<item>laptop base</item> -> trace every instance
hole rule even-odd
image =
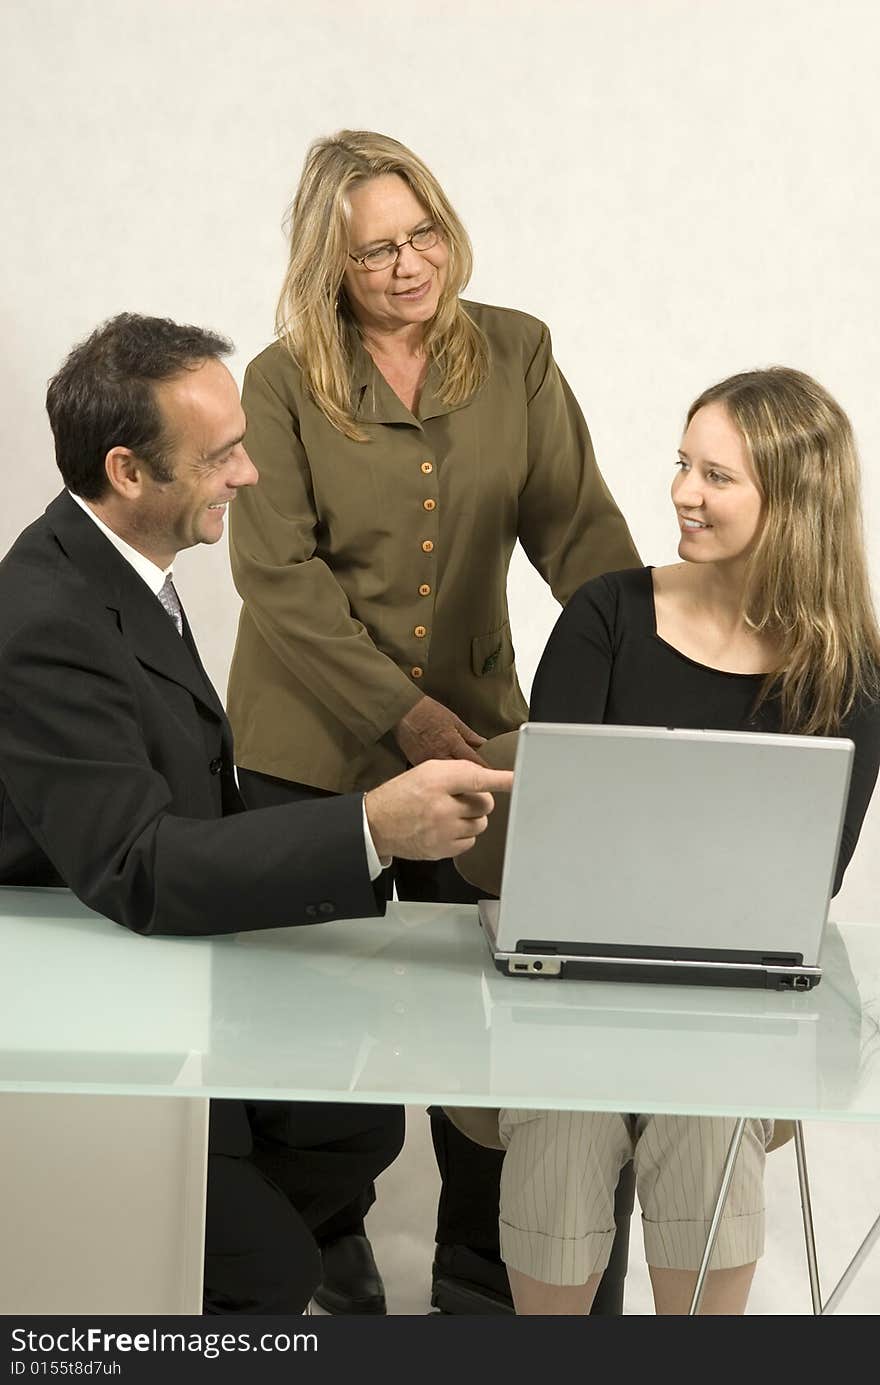
[[[514,976],[569,978],[596,981],[612,981],[755,988],[802,992],[810,990],[821,980],[821,968],[803,966],[787,967],[736,962],[664,960],[654,958],[597,956],[493,952],[494,965],[503,975]]]

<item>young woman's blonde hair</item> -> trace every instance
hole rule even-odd
[[[333,426],[348,437],[363,442],[367,435],[357,425],[352,411],[350,369],[359,331],[342,284],[349,253],[349,194],[352,188],[381,175],[396,174],[405,181],[440,229],[449,252],[446,279],[436,313],[424,328],[424,349],[440,369],[440,398],[452,405],[463,403],[480,388],[488,376],[488,347],[485,337],[460,303],[459,295],[472,273],[472,247],[467,233],[436,179],[422,162],[400,142],[373,132],[343,130],[334,136],[314,142],[307,155],[300,183],[286,218],[291,250],[276,314],[276,332],[300,368],[312,397]]]
[[[732,376],[702,393],[689,408],[687,422],[706,404],[721,403],[746,443],[764,499],[763,525],[748,566],[745,613],[749,626],[772,637],[779,648],[778,672],[767,677],[760,699],[779,698],[782,730],[807,734],[834,734],[855,704],[880,696],[880,633],[872,600],[862,528],[858,455],[849,418],[835,400],[812,378],[791,368],[775,367]]]

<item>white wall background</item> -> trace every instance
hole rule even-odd
[[[237,373],[269,339],[284,256],[280,223],[310,139],[346,125],[379,129],[410,143],[438,174],[470,229],[477,254],[472,296],[532,311],[551,324],[557,356],[588,416],[600,461],[647,562],[670,561],[677,541],[667,494],[683,412],[698,390],[733,370],[782,361],[812,372],[836,394],[854,419],[864,458],[868,528],[875,579],[880,576],[878,269],[880,265],[880,112],[875,95],[880,9],[872,0],[438,0],[434,5],[388,0],[3,0],[0,22],[3,191],[0,323],[4,344],[1,550],[59,488],[43,406],[46,381],[72,344],[104,317],[127,308],[215,326],[235,338]],[[221,545],[180,559],[179,586],[217,686],[224,688],[238,605]],[[526,688],[555,614],[555,604],[523,561],[512,574],[512,609],[519,664]],[[880,804],[873,807],[836,916],[876,918]]]

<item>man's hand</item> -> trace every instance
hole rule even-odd
[[[408,762],[414,767],[430,759],[445,760],[452,759],[469,760],[481,766],[485,763],[476,752],[486,739],[476,733],[443,704],[428,696],[423,696],[394,728],[395,737]]]
[[[488,816],[494,806],[493,793],[510,793],[513,781],[513,772],[492,770],[461,761],[427,761],[365,794],[365,807],[371,835],[379,857],[435,860],[457,856],[471,848],[475,840],[486,828]]]

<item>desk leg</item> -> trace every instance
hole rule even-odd
[[[818,1316],[823,1312],[822,1305],[811,1201],[802,1122],[796,1121],[794,1129],[795,1147],[807,1262],[810,1284],[813,1314]]]
[[[740,1118],[737,1122],[728,1149],[706,1245],[698,1274],[690,1309],[688,1315],[698,1315],[710,1261],[716,1243],[737,1157],[744,1133],[746,1118]]]
[[[843,1296],[851,1284],[861,1266],[880,1237],[880,1216],[878,1216],[856,1253],[821,1310],[822,1315],[828,1315],[835,1312]]]

